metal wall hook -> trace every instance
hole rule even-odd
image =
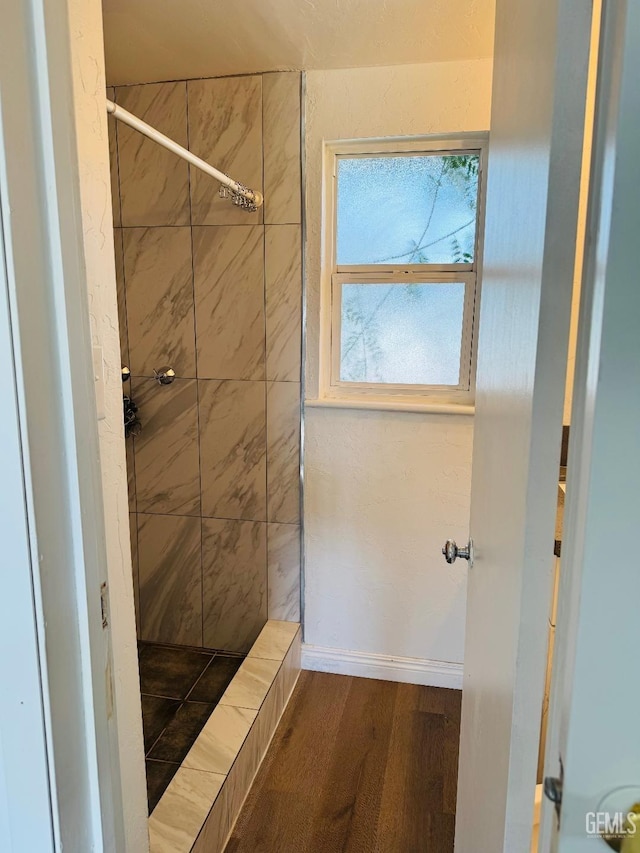
[[[122,366],[121,371],[122,382],[126,382],[126,381],[130,380],[131,374],[130,370],[128,366]]]
[[[169,385],[175,380],[176,376],[174,369],[170,366],[164,366],[154,370],[154,377],[160,385]]]

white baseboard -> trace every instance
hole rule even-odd
[[[302,669],[429,686],[462,689],[463,679],[463,664],[422,659],[399,657],[345,650],[308,644],[302,644]]]

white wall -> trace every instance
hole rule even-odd
[[[368,411],[305,407],[305,644],[377,655],[461,663],[463,659],[467,563],[447,565],[440,552],[448,536],[465,543],[468,532],[473,418],[467,416]],[[306,79],[306,176],[307,400],[318,396],[322,165],[322,140],[482,131],[489,128],[492,65],[490,59],[434,64],[307,72]]]
[[[157,0],[104,0],[105,41],[109,82],[114,85],[312,68],[334,68],[472,59],[491,56],[495,0],[393,0],[353,0],[329,3],[312,0],[244,0],[240,3],[187,0],[161,3],[161,15]]]
[[[106,417],[99,422],[100,458],[102,473],[108,568],[109,599],[112,645],[113,713],[117,716],[118,736],[118,758],[121,774],[127,851],[142,853],[148,849],[146,786],[145,782],[130,546],[125,451],[122,418],[122,384],[112,222],[101,4],[95,0],[69,0],[69,16],[74,82],[75,116],[80,174],[84,245],[93,343],[103,347],[105,370],[105,397]]]

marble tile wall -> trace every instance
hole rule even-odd
[[[126,441],[138,625],[141,639],[247,652],[268,619],[300,621],[300,510],[299,487],[302,271],[301,240],[300,73],[279,73],[116,87],[107,96],[238,180],[265,193],[265,206],[249,215],[219,197],[216,182],[121,123],[109,120],[117,279],[122,362],[131,368],[131,385],[124,387],[138,405],[142,432]],[[172,365],[178,379],[163,387],[153,380],[154,369]]]

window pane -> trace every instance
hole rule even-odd
[[[456,282],[429,284],[346,284],[342,285],[340,381],[394,384],[459,385],[465,284]]]
[[[472,263],[475,240],[479,158],[477,154],[446,155],[338,157],[337,244],[337,264],[342,265],[430,263],[435,264]]]

